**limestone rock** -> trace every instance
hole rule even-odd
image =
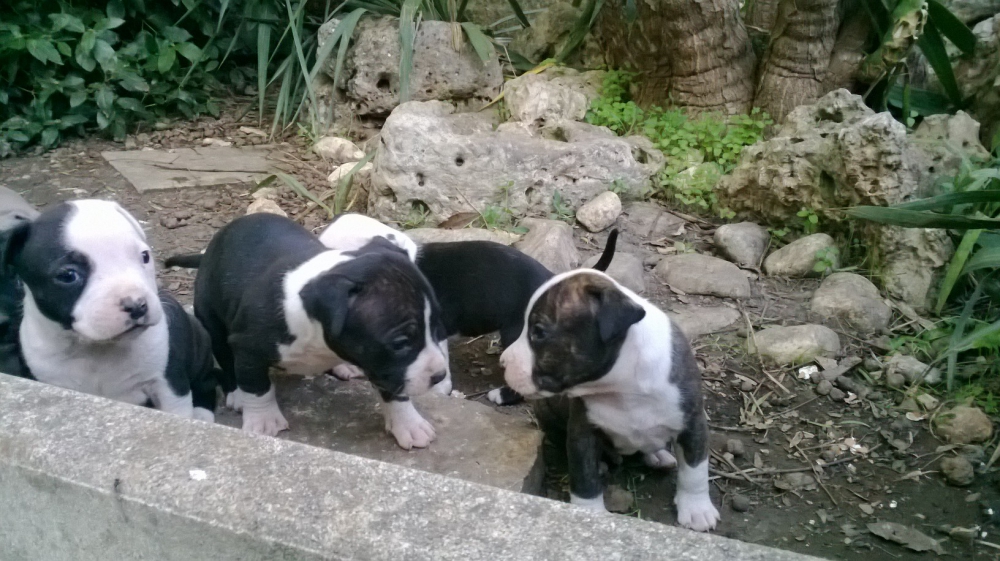
[[[819,325],[801,325],[799,326],[779,326],[766,328],[754,334],[752,340],[758,353],[766,360],[777,365],[795,365],[809,362],[818,357],[833,357],[839,352],[840,348],[839,336],[827,327]]]
[[[929,306],[928,296],[935,281],[945,266],[949,263],[954,252],[954,245],[945,230],[883,226],[876,229],[880,232],[873,237],[875,248],[882,261],[881,278],[888,294],[908,304],[919,311]]]
[[[829,321],[841,321],[865,333],[875,332],[888,326],[892,314],[889,306],[885,304],[878,290],[870,281],[859,275],[851,273],[834,273],[825,279],[814,294],[811,303],[811,311]]]
[[[583,73],[567,68],[549,69],[542,74],[524,74],[504,84],[505,100],[512,119],[525,122],[561,120],[583,120],[591,102],[599,96],[598,92],[604,72],[594,71]]]
[[[506,245],[510,245],[520,240],[522,236],[517,234],[501,230],[490,230],[478,228],[448,229],[428,228],[418,228],[405,231],[418,244],[428,243],[476,241],[489,241]]]
[[[941,380],[941,373],[939,369],[935,367],[928,370],[928,365],[909,355],[901,354],[894,354],[885,363],[886,370],[887,375],[899,374],[903,376],[906,383],[912,383],[919,379],[925,383],[931,385],[938,384]]]
[[[420,23],[415,36],[410,87],[411,100],[418,101],[430,100],[485,101],[497,96],[503,83],[502,71],[495,53],[485,65],[468,43],[459,51],[453,47],[453,27],[449,22],[425,20]],[[400,92],[399,64],[401,52],[399,33],[399,20],[394,17],[365,17],[358,22],[341,76],[343,83],[335,85],[345,99],[347,107],[357,116],[386,116],[399,104]],[[335,24],[323,26],[318,36],[318,42],[321,47],[335,30]],[[330,78],[334,77],[336,56],[329,56],[324,71]]]
[[[970,485],[973,481],[975,476],[973,467],[970,461],[962,456],[944,458],[941,462],[941,471],[948,483],[954,486],[958,486],[962,487]]]
[[[581,260],[580,254],[576,248],[571,227],[563,221],[545,219],[529,218],[521,221],[520,225],[529,228],[528,233],[513,246],[536,260],[554,273],[558,274],[578,267]]]
[[[278,402],[290,424],[290,430],[281,433],[279,437],[315,446],[510,490],[537,494],[541,492],[543,470],[538,452],[542,438],[541,432],[522,416],[499,413],[488,406],[474,401],[431,394],[412,398],[421,415],[434,425],[437,437],[428,448],[415,451],[402,450],[385,431],[380,401],[370,383],[361,379],[344,382],[329,376],[310,378],[287,375],[273,376]],[[216,419],[218,423],[239,428],[241,416],[227,409],[219,412]]]
[[[514,31],[510,49],[533,61],[541,61],[545,59],[554,57],[565,45],[570,38],[571,31],[581,17],[582,9],[565,0],[545,0],[544,6],[548,9],[530,17],[532,25],[528,28]]]
[[[839,258],[836,245],[832,237],[823,233],[817,233],[796,240],[770,254],[764,262],[764,268],[767,274],[773,276],[796,277],[819,276],[822,272],[813,270],[818,261],[821,251],[828,261],[832,261],[834,269],[839,266]]]
[[[616,252],[610,265],[606,273],[619,283],[636,293],[640,294],[645,291],[644,271],[642,259],[632,254],[619,252]],[[587,259],[583,264],[583,267],[593,267],[601,256],[599,254]]]
[[[949,442],[955,444],[970,444],[988,441],[992,435],[993,430],[991,420],[982,410],[977,407],[961,405],[940,413],[935,417],[936,433]]]
[[[916,190],[916,182],[911,168],[905,127],[888,113],[875,113],[865,105],[861,97],[841,89],[829,93],[812,105],[800,106],[789,114],[772,139],[745,148],[738,164],[731,175],[723,177],[717,190],[722,203],[735,211],[751,211],[775,221],[789,221],[803,207],[812,209],[831,220],[841,219],[834,209],[864,204],[881,206],[900,202]]]
[[[690,339],[703,335],[719,332],[729,328],[741,319],[741,315],[738,310],[725,306],[689,306],[685,307],[679,307],[667,312],[671,320],[675,322],[684,334]]]
[[[980,124],[965,112],[960,110],[954,115],[941,114],[927,116],[910,136],[911,147],[917,151],[913,160],[917,168],[921,189],[915,193],[915,197],[927,197],[940,194],[936,187],[940,182],[953,176],[961,167],[963,158],[984,159],[989,158],[989,153],[979,140]]]
[[[624,207],[624,213],[628,218],[621,223],[624,230],[636,236],[652,240],[657,240],[663,237],[674,233],[685,225],[684,219],[666,211],[659,204],[647,202],[632,202]]]
[[[749,281],[744,273],[732,263],[715,257],[692,253],[664,257],[656,267],[654,273],[673,288],[692,294],[701,294],[732,298],[748,298],[751,294]]]
[[[320,139],[314,145],[312,149],[318,155],[331,163],[335,166],[350,162],[356,162],[364,158],[365,154],[352,142],[346,139],[333,136],[328,136]]]
[[[581,206],[576,213],[576,220],[591,232],[598,232],[604,230],[613,225],[622,211],[622,204],[618,194],[607,190]]]
[[[348,162],[337,167],[327,178],[328,182],[332,188],[338,188],[342,179],[349,174],[359,162]],[[370,162],[365,164],[354,173],[352,185],[357,186],[367,187],[370,183],[371,174],[373,167]]]
[[[1000,0],[943,0],[942,4],[960,20],[964,23],[969,24],[973,23],[1000,13]]]
[[[714,242],[724,255],[738,265],[746,267],[757,267],[766,251],[770,241],[770,235],[766,228],[751,222],[744,222],[733,224],[726,224],[719,227],[714,234]]]
[[[440,102],[409,102],[398,107],[385,122],[375,158],[368,212],[384,221],[403,220],[416,208],[427,209],[432,220],[440,222],[458,213],[503,204],[518,217],[531,213],[546,214],[552,209],[553,192],[557,191],[572,210],[603,192],[615,181],[635,196],[647,188],[657,165],[640,163],[636,158],[633,145],[600,127],[568,121],[549,123],[537,130],[518,122],[505,123],[495,130],[490,116],[483,114],[454,114],[453,106]]]
[[[251,203],[248,207],[246,213],[247,215],[257,213],[268,213],[275,214],[280,216],[287,217],[287,213],[274,201],[266,198],[260,198]]]

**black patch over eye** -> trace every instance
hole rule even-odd
[[[399,353],[403,353],[408,351],[412,348],[411,338],[408,336],[398,336],[392,340],[390,344],[390,348],[395,352]]]
[[[142,260],[144,264],[148,264],[150,261],[150,252],[147,250],[141,253]]]
[[[529,339],[534,342],[538,342],[543,341],[547,338],[549,334],[547,329],[543,325],[539,324],[535,324],[530,327],[529,332]]]
[[[54,278],[59,283],[67,285],[76,284],[81,278],[80,273],[75,269],[66,267],[57,272]]]

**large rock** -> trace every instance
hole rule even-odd
[[[874,247],[882,263],[880,271],[883,284],[888,294],[919,310],[929,306],[928,296],[941,271],[950,261],[954,252],[954,246],[946,230],[884,226],[874,228],[879,234],[874,236]]]
[[[645,291],[643,260],[635,255],[628,253],[616,252],[613,257],[612,261],[606,272],[610,276],[619,283],[633,291],[640,294]],[[590,257],[583,263],[583,267],[592,268],[600,258],[600,254]]]
[[[699,294],[733,298],[748,298],[751,294],[750,284],[746,274],[733,264],[722,259],[700,254],[692,253],[664,257],[656,267],[653,272],[671,287],[690,294]]]
[[[465,44],[460,51],[453,47],[454,29],[449,22],[425,20],[420,23],[415,36],[410,86],[411,100],[442,100],[484,102],[498,95],[503,82],[500,64],[495,53],[485,65],[462,34]],[[399,70],[400,58],[399,19],[392,17],[365,17],[359,21],[342,71],[341,84],[334,84],[343,102],[344,110],[357,116],[386,116],[400,103],[400,83]],[[318,42],[321,47],[336,28],[336,21],[330,21],[319,29]],[[336,56],[329,56],[324,71],[331,80],[334,76]]]
[[[877,288],[867,279],[859,275],[851,273],[834,273],[825,279],[814,294],[811,303],[811,310],[828,321],[840,321],[865,333],[875,332],[887,327],[891,318],[891,310],[883,300]]]
[[[900,202],[917,189],[910,159],[905,127],[887,112],[876,114],[865,105],[861,97],[842,89],[831,92],[813,104],[794,109],[771,139],[745,148],[737,166],[731,174],[721,179],[718,189],[722,203],[735,211],[748,210],[774,221],[791,221],[802,207],[813,209],[831,220],[841,219],[841,213],[835,209],[862,204],[885,205]]]
[[[349,140],[333,136],[328,136],[319,139],[312,148],[315,153],[335,166],[339,166],[346,163],[356,162],[364,158],[365,154],[359,147]]]
[[[581,258],[574,241],[572,227],[564,222],[546,219],[530,218],[521,221],[520,225],[529,228],[528,233],[513,246],[536,260],[556,274],[577,268],[580,264]]]
[[[289,422],[290,430],[279,434],[281,438],[514,491],[537,493],[541,490],[542,465],[538,454],[542,435],[525,417],[500,413],[482,403],[434,394],[414,398],[415,405],[424,417],[434,425],[438,438],[426,449],[411,451],[402,450],[385,431],[380,400],[366,380],[340,381],[328,376],[309,378],[283,375],[274,377],[278,402]],[[216,416],[217,423],[240,427],[240,416],[225,408]]]
[[[598,91],[604,73],[599,71],[580,73],[569,68],[556,67],[540,74],[524,74],[504,84],[505,100],[512,119],[525,122],[563,120],[583,120],[592,101],[599,96]]]
[[[669,235],[673,235],[686,224],[685,220],[667,211],[660,205],[650,202],[632,202],[624,206],[624,213],[628,218],[622,222],[622,228],[633,235],[651,240],[657,240]]]
[[[754,334],[752,338],[757,352],[768,362],[778,365],[796,365],[811,361],[819,357],[833,357],[840,351],[840,342],[839,337],[833,330],[821,325],[801,325],[799,326],[779,326],[766,328]]]
[[[958,406],[937,415],[934,420],[937,434],[949,442],[955,444],[972,444],[988,441],[992,435],[993,430],[990,418],[978,407],[966,406]]]
[[[537,62],[556,57],[570,41],[574,40],[573,31],[582,15],[583,6],[576,6],[568,0],[544,0],[542,5],[545,9],[533,14],[527,11],[531,26],[514,32],[509,48],[531,61]],[[565,63],[576,67],[595,68],[605,65],[602,47],[592,34],[588,33],[580,46],[575,49]]]
[[[915,154],[914,160],[921,187],[914,195],[919,198],[939,195],[938,184],[954,176],[961,167],[963,159],[983,160],[989,157],[989,153],[979,140],[981,124],[964,111],[959,111],[953,115],[942,114],[927,116],[909,137],[911,147]]]
[[[375,159],[368,211],[381,220],[404,220],[415,207],[429,211],[431,220],[440,222],[459,212],[469,212],[471,205],[480,210],[491,205],[506,205],[517,217],[530,213],[545,215],[551,211],[554,191],[558,191],[567,205],[574,210],[608,188],[615,181],[633,195],[644,191],[658,165],[637,162],[635,153],[642,159],[646,152],[603,128],[575,122],[549,123],[537,130],[518,122],[506,123],[495,130],[494,124],[487,114],[454,114],[453,106],[442,102],[409,102],[398,107],[385,122]]]
[[[995,15],[1000,13],[1000,0],[942,0],[942,4],[960,20],[966,24],[970,24]]]
[[[490,230],[478,228],[448,229],[428,228],[418,228],[405,231],[416,243],[461,242],[470,241],[488,241],[506,245],[510,245],[521,239],[522,235],[500,230]]]
[[[766,228],[751,222],[743,222],[734,224],[726,224],[721,226],[715,231],[714,238],[715,245],[729,258],[738,265],[746,267],[757,267],[766,251],[770,241],[770,235]]]
[[[741,314],[738,310],[725,306],[687,306],[683,307],[677,307],[672,311],[667,311],[668,315],[688,338],[692,339],[699,336],[723,331],[731,327],[741,319]]]
[[[618,195],[610,190],[599,195],[581,206],[576,213],[576,220],[591,232],[599,232],[613,225],[622,211],[622,204]]]
[[[764,261],[764,268],[767,274],[773,276],[796,277],[818,276],[824,271],[816,271],[815,267],[820,255],[832,263],[832,268],[839,267],[839,258],[836,245],[832,237],[822,233],[817,233],[796,240],[770,254]]]

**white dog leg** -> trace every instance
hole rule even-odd
[[[245,392],[241,392],[243,419],[243,430],[247,432],[275,436],[280,432],[289,428],[288,423],[281,412],[275,397],[275,389],[272,384],[270,388],[263,396],[258,396]]]
[[[193,418],[194,410],[191,391],[181,396],[177,396],[169,386],[169,384],[164,378],[157,381],[153,387],[150,397],[155,407],[160,410],[169,413],[186,418]]]
[[[391,401],[383,403],[386,429],[396,440],[398,445],[405,449],[420,448],[427,447],[436,437],[434,427],[420,415],[410,400],[405,401]]]
[[[677,488],[674,501],[678,512],[678,524],[683,527],[702,532],[708,531],[715,528],[720,518],[720,514],[711,501],[709,493],[709,474],[707,458],[695,466],[688,465],[684,458],[683,450],[678,447],[676,451],[678,456],[678,465]]]

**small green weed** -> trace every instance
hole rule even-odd
[[[826,274],[836,269],[839,263],[839,249],[835,247],[830,247],[818,250],[815,255],[816,259],[813,269],[814,271],[822,274]]]
[[[498,189],[501,199],[499,203],[486,206],[480,213],[484,226],[489,229],[500,230],[504,230],[516,233],[527,233],[527,228],[516,226],[516,221],[514,213],[509,204],[510,190],[513,186],[513,181],[509,181],[505,184],[500,186]]]
[[[795,214],[802,220],[800,224],[803,232],[808,235],[816,233],[818,231],[819,221],[819,217],[813,209],[803,207],[803,208]]]
[[[714,190],[719,179],[734,168],[744,147],[762,140],[764,131],[772,122],[767,114],[755,109],[748,115],[739,115],[726,118],[718,114],[704,114],[693,119],[679,109],[666,110],[655,106],[644,110],[628,98],[629,87],[634,74],[623,71],[608,71],[603,82],[600,99],[594,100],[586,117],[587,122],[609,128],[620,135],[643,134],[668,157],[668,164],[661,173],[657,181],[660,193],[696,210],[715,213],[724,218],[735,216],[730,210],[720,206]]]
[[[555,220],[560,220],[568,223],[572,225],[575,219],[575,213],[566,201],[562,197],[560,192],[557,190],[553,192],[552,203],[553,212],[549,213],[549,218]]]

